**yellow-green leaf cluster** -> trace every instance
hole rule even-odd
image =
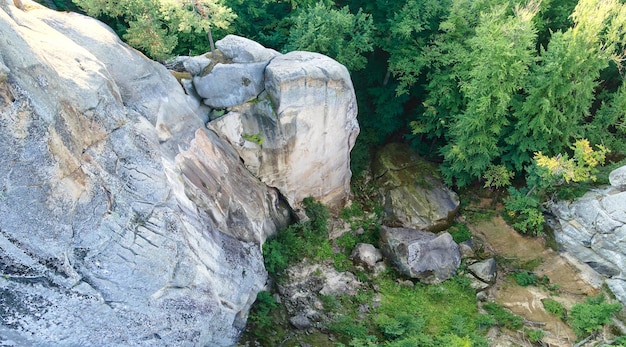
[[[603,165],[608,150],[602,145],[597,145],[597,150],[593,150],[587,139],[580,139],[574,143],[572,149],[574,153],[573,158],[569,158],[566,154],[549,157],[544,155],[540,152],[535,153],[534,159],[536,166],[544,169],[547,175],[561,179],[565,181],[565,183],[578,182],[595,181],[597,177],[593,174],[598,170],[594,169],[599,165]]]

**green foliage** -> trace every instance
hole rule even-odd
[[[534,45],[536,34],[532,20],[538,9],[531,1],[525,9],[518,7],[512,17],[507,6],[498,6],[481,14],[479,23],[476,29],[476,36],[468,39],[470,67],[465,80],[461,82],[461,91],[467,102],[465,109],[450,126],[448,134],[449,142],[442,150],[444,157],[442,172],[448,183],[452,183],[454,178],[458,186],[464,186],[474,179],[482,177],[488,167],[498,161],[504,150],[498,143],[505,129],[510,123],[507,116],[514,96],[522,87],[530,66],[534,61]]]
[[[564,183],[594,181],[596,180],[597,166],[604,164],[607,151],[604,146],[598,144],[596,152],[591,147],[587,139],[582,139],[575,142],[572,148],[573,156],[570,160],[567,154],[559,155],[555,157],[546,157],[540,152],[536,153],[534,159],[540,178],[544,181],[550,182],[550,185],[559,185]]]
[[[516,315],[505,309],[502,305],[491,302],[488,302],[482,305],[486,312],[493,317],[497,325],[502,326],[510,330],[516,331],[521,329],[523,325],[523,319]]]
[[[193,34],[206,37],[208,31],[212,28],[226,29],[236,16],[229,8],[224,6],[219,0],[203,0],[181,1],[159,0],[73,0],[76,4],[91,16],[115,19],[121,19],[122,27],[118,28],[118,33],[132,46],[144,52],[153,59],[162,61],[171,56],[179,42],[179,34]]]
[[[247,141],[255,143],[258,145],[262,145],[263,141],[263,138],[261,133],[256,133],[258,134],[242,134],[242,138],[246,140]]]
[[[328,240],[328,225],[329,212],[326,207],[312,198],[308,197],[302,201],[309,221],[293,224],[286,228],[279,231],[275,237],[266,241],[263,247],[263,253],[265,266],[268,272],[273,275],[279,275],[290,265],[302,260],[304,257],[312,259],[325,259],[332,256],[332,249]]]
[[[347,6],[337,10],[322,2],[317,2],[314,6],[301,10],[293,20],[293,24],[290,28],[288,39],[284,49],[288,51],[295,50],[303,50],[323,53],[335,59],[346,66],[351,72],[365,67],[366,61],[364,54],[373,50],[372,41],[373,22],[371,16],[359,10],[356,14],[352,14]]]
[[[513,187],[509,187],[509,196],[504,200],[505,208],[505,212],[504,216],[507,220],[511,221],[514,228],[520,233],[533,236],[539,235],[543,230],[545,220],[541,211],[540,210],[540,199],[535,195],[530,195],[524,190],[518,190]]]
[[[531,342],[536,343],[541,342],[542,340],[546,335],[546,334],[543,330],[537,329],[530,329],[526,328],[525,327],[524,332],[528,338]]]
[[[381,314],[374,317],[374,322],[383,335],[388,340],[395,340],[402,337],[407,337],[411,335],[419,334],[423,331],[425,324],[424,319],[419,316],[414,316],[406,314],[401,314],[391,317],[385,314]]]
[[[262,338],[262,332],[273,327],[274,320],[273,322],[272,312],[279,307],[273,296],[268,291],[262,291],[257,294],[257,298],[249,316],[249,320],[255,327],[254,331],[258,333],[258,337]]]
[[[518,271],[513,274],[513,277],[518,285],[525,287],[531,285],[549,285],[550,282],[548,277],[544,275],[544,276],[540,277],[533,272],[527,271]]]
[[[600,330],[604,325],[609,323],[614,314],[620,311],[622,308],[621,304],[617,303],[606,303],[604,295],[598,295],[600,296],[587,298],[586,302],[584,303],[575,304],[570,311],[568,320],[575,333],[580,337],[582,337]]]
[[[546,312],[550,313],[560,318],[561,319],[565,319],[566,315],[566,311],[562,304],[557,301],[547,298],[545,298],[541,300],[541,301]]]
[[[509,186],[514,175],[513,171],[509,171],[504,165],[492,165],[488,167],[483,175],[483,179],[485,180],[484,188],[498,189],[503,188]]]
[[[536,274],[531,272],[521,271],[519,272],[514,273],[513,277],[514,277],[517,284],[521,286],[525,287],[529,285],[535,285],[537,282],[538,278]]]
[[[451,235],[453,239],[456,243],[460,243],[465,241],[471,238],[472,234],[467,224],[463,223],[456,223],[452,225],[448,231]]]

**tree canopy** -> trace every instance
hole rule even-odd
[[[219,30],[217,37],[232,33],[248,37],[279,51],[308,50],[326,54],[347,66],[352,74],[359,104],[359,120],[362,130],[353,154],[355,168],[367,159],[368,149],[389,141],[408,141],[424,155],[442,163],[441,170],[448,183],[460,186],[491,177],[494,169],[522,176],[539,152],[548,157],[571,152],[575,142],[584,138],[620,156],[626,156],[626,90],[623,71],[626,25],[626,5],[616,0],[249,0],[73,0],[91,15],[104,17],[128,42],[152,57],[161,60],[174,54],[190,54],[206,48],[206,33],[211,27]]]

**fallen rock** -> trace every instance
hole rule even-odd
[[[384,208],[383,220],[386,225],[398,226],[435,232],[444,230],[450,226],[459,208],[459,200],[457,194],[444,186],[434,165],[423,160],[405,144],[391,143],[379,150],[372,163],[372,173],[377,183],[381,187],[382,204]]]
[[[469,239],[460,243],[459,244],[459,248],[461,255],[462,258],[471,258],[475,256],[474,244],[472,239]]]
[[[314,325],[312,323],[306,315],[302,314],[299,314],[290,318],[289,317],[289,322],[297,329],[302,330],[310,328]]]
[[[496,276],[496,262],[494,258],[490,258],[488,259],[474,263],[468,266],[468,270],[477,278],[483,282],[491,284],[495,282]]]
[[[356,265],[360,265],[365,267],[370,270],[374,269],[376,263],[383,259],[382,253],[376,248],[372,244],[359,243],[355,247],[350,257]]]
[[[442,233],[438,235],[426,231],[403,228],[391,228],[383,226],[380,237],[381,251],[397,268],[405,276],[418,279],[425,283],[439,283],[454,276],[460,264],[461,259],[458,247],[449,233]]]

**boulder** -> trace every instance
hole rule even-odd
[[[235,35],[228,35],[215,43],[216,47],[222,54],[226,60],[230,60],[234,63],[244,63],[265,62],[267,61],[280,54],[272,49],[267,49],[260,44],[249,39]]]
[[[431,232],[405,228],[392,228],[383,226],[380,237],[381,251],[397,268],[405,276],[418,279],[425,283],[439,283],[454,276],[460,264],[461,258],[458,246],[453,240],[450,234],[445,232],[438,235]]]
[[[495,282],[496,276],[496,262],[494,258],[490,258],[488,259],[474,263],[468,266],[468,271],[472,273],[475,277],[482,281],[486,283],[490,283],[491,284]]]
[[[261,62],[241,64],[216,64],[208,74],[204,75],[198,75],[193,77],[193,82],[196,92],[204,99],[204,103],[213,108],[221,109],[235,106],[246,102],[257,97],[264,89],[264,71],[269,61]]]
[[[292,52],[272,59],[265,71],[265,92],[251,102],[231,108],[231,112],[209,123],[209,127],[228,140],[238,152],[248,169],[269,186],[277,188],[292,206],[298,206],[304,197],[311,196],[332,207],[342,206],[349,194],[351,173],[350,168],[350,152],[360,130],[356,119],[357,109],[356,100],[349,74],[345,67],[333,60],[320,54],[305,52]]]
[[[209,54],[198,55],[200,56],[189,57],[182,62],[184,69],[188,72],[193,76],[201,75],[205,69],[210,65],[212,61]]]
[[[551,207],[553,214],[557,217],[558,221],[554,226],[555,237],[560,249],[579,261],[588,265],[598,273],[604,277],[608,286],[622,303],[626,304],[626,235],[626,192],[623,192],[620,184],[613,184],[608,187],[595,189],[574,201],[559,201]],[[619,182],[620,171],[611,173],[614,182]]]
[[[0,58],[6,78],[0,79],[0,269],[0,335],[18,345],[83,346],[159,345],[234,346],[245,325],[248,311],[267,279],[260,248],[265,239],[287,223],[289,211],[276,190],[263,184],[246,169],[230,145],[205,128],[200,102],[186,95],[174,77],[163,67],[122,43],[112,30],[96,20],[78,14],[51,11],[25,0],[31,10],[24,12],[5,1],[0,7]]]
[[[422,159],[405,144],[391,143],[379,150],[372,163],[372,173],[381,189],[382,203],[384,210],[384,224],[422,230],[437,231],[444,230],[450,226],[459,208],[459,200],[456,194],[443,185],[435,166]]]
[[[383,257],[381,252],[371,244],[360,243],[356,245],[351,254],[350,257],[356,265],[360,265],[365,267],[369,269],[374,269],[377,262],[382,261]]]
[[[626,166],[623,166],[619,168],[612,171],[609,175],[609,180],[610,184],[614,187],[622,190],[626,189]]]
[[[312,323],[306,315],[302,314],[299,314],[290,318],[289,317],[289,322],[297,329],[301,330],[311,328],[313,324]]]

